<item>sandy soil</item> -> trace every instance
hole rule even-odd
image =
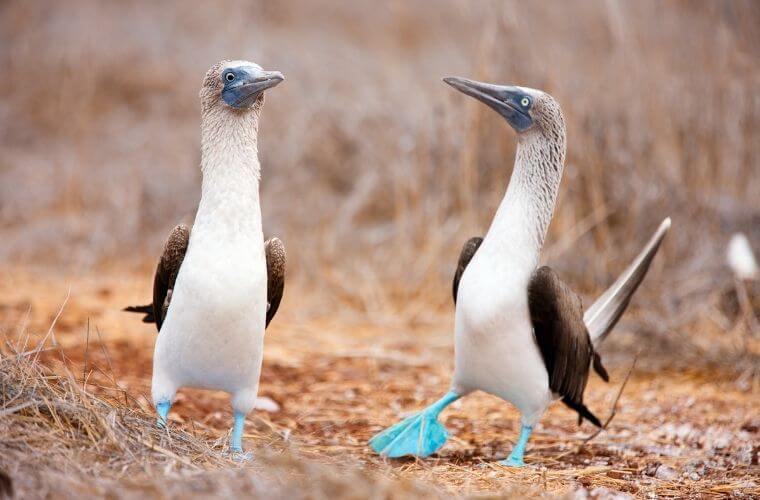
[[[328,311],[316,315],[298,310],[296,298],[309,295],[292,287],[286,290],[286,301],[268,331],[260,394],[276,402],[276,411],[255,411],[249,418],[245,437],[248,448],[292,449],[305,458],[339,467],[356,466],[384,476],[410,478],[432,483],[447,492],[462,494],[503,492],[514,486],[529,486],[541,492],[560,493],[583,489],[601,498],[616,490],[641,497],[760,496],[760,403],[757,388],[747,387],[734,373],[694,363],[690,368],[661,368],[655,371],[642,361],[634,371],[619,401],[618,412],[607,430],[583,446],[582,441],[595,431],[588,423],[579,428],[574,413],[557,404],[549,410],[530,441],[524,470],[507,469],[495,463],[509,453],[518,429],[518,414],[510,405],[488,395],[476,394],[452,405],[441,418],[453,436],[439,454],[427,460],[385,460],[370,453],[365,443],[374,433],[423,407],[446,391],[452,364],[451,313],[410,329],[393,321],[343,320]],[[73,371],[88,375],[88,389],[120,398],[148,410],[154,328],[119,310],[124,305],[138,303],[148,296],[149,277],[113,274],[51,278],[39,272],[4,272],[0,288],[0,329],[10,342],[19,342],[19,332],[29,333],[30,344],[43,337],[64,305],[50,336],[62,347]],[[231,419],[227,396],[219,393],[186,389],[180,393],[170,419],[173,425],[209,435],[221,451]],[[634,355],[620,351],[609,359],[610,385],[593,376],[586,393],[587,405],[602,417],[607,417]],[[44,362],[60,366],[60,354],[49,352]]]

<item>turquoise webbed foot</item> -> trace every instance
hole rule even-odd
[[[410,455],[421,457],[429,456],[441,448],[448,438],[448,433],[444,426],[437,420],[438,415],[447,406],[461,397],[453,392],[449,392],[441,399],[421,412],[398,423],[374,436],[369,443],[372,449],[379,454],[391,458],[395,458]]]
[[[523,425],[521,428],[520,436],[508,458],[498,463],[501,465],[512,467],[521,467],[525,466],[523,458],[527,442],[532,432],[533,428],[529,426]]]
[[[172,405],[172,403],[168,401],[161,401],[156,404],[156,410],[158,415],[157,420],[157,427],[163,429],[167,428],[168,422],[168,414]]]

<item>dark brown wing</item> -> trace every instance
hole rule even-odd
[[[534,329],[534,334],[548,372],[550,389],[561,396],[564,403],[579,413],[579,423],[585,418],[601,428],[601,423],[588,409],[583,403],[583,394],[587,383],[592,361],[601,368],[601,361],[595,353],[590,337],[583,320],[583,311],[580,299],[557,275],[551,268],[545,266],[536,270],[531,278],[528,288],[529,309]]]
[[[152,303],[144,305],[124,307],[123,311],[139,313],[145,315],[141,320],[145,323],[156,323],[159,332],[165,317],[178,272],[186,252],[190,231],[186,225],[178,225],[171,232],[165,244],[163,253],[160,259],[154,276],[153,299]]]
[[[483,237],[474,237],[466,241],[463,247],[459,258],[453,281],[452,288],[453,301],[456,305],[459,285],[462,276],[467,266],[483,241]]]
[[[265,243],[265,248],[267,271],[267,301],[266,326],[268,326],[278,310],[284,291],[284,284],[286,264],[286,256],[284,244],[277,237],[269,239]]]
[[[187,226],[180,224],[172,230],[164,247],[163,253],[157,266],[154,278],[153,295],[153,315],[156,321],[157,330],[160,330],[166,315],[177,275],[186,253],[190,235],[190,230]]]

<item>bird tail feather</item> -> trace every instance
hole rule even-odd
[[[620,318],[627,307],[633,295],[644,278],[654,257],[658,250],[663,239],[671,226],[671,219],[666,217],[640,253],[618,278],[592,305],[584,314],[584,320],[593,343],[596,347],[603,341]]]
[[[569,398],[563,398],[562,402],[569,407],[574,410],[578,413],[578,425],[582,425],[583,419],[589,420],[593,425],[600,428],[603,426],[599,419],[586,407],[584,403],[580,402],[573,403]]]
[[[132,306],[128,306],[122,309],[123,311],[144,314],[144,317],[142,318],[142,322],[147,323],[155,323],[155,319],[152,304],[146,304],[148,305]]]

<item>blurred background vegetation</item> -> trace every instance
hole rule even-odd
[[[260,132],[264,234],[281,236],[288,249],[291,282],[318,293],[314,306],[335,308],[335,300],[362,314],[395,311],[402,321],[423,320],[426,314],[450,307],[450,279],[462,242],[485,231],[509,181],[516,141],[513,133],[494,112],[442,84],[440,77],[453,75],[540,88],[554,95],[564,108],[568,132],[567,167],[544,258],[588,296],[599,291],[628,263],[664,216],[673,216],[673,229],[636,303],[646,313],[633,322],[632,329],[687,332],[714,327],[715,321],[704,321],[731,280],[723,254],[731,233],[745,231],[756,249],[760,243],[760,3],[751,0],[691,1],[474,2],[470,1],[328,1],[113,2],[69,0],[65,2],[0,2],[0,195],[0,263],[87,273],[109,265],[146,273],[146,282],[168,230],[181,220],[191,222],[199,194],[199,86],[206,69],[220,59],[248,59],[285,73],[287,82],[268,94]]]

